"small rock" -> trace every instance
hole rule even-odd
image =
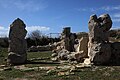
[[[12,70],[12,68],[10,67],[6,67],[5,66],[4,71]]]
[[[54,53],[50,56],[55,57],[59,54],[55,53]]]
[[[84,64],[88,65],[92,63],[91,62],[89,58],[87,58],[84,60]]]
[[[58,71],[52,69],[46,72],[49,76],[50,75],[54,74]]]

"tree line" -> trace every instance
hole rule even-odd
[[[45,35],[41,32],[38,30],[34,30],[36,31],[33,31],[29,34],[28,35],[25,39],[26,39],[27,45],[28,48],[32,46],[39,46],[48,45],[50,43],[56,42],[60,41],[60,37],[55,37],[53,38]],[[7,48],[9,47],[9,38],[7,37],[3,37],[1,38],[0,39],[0,47]]]
[[[29,34],[28,35],[26,38],[27,46],[28,48],[32,46],[38,46],[49,45],[47,44],[52,43],[60,41],[60,37],[55,37],[53,38],[45,35],[41,32],[38,30],[34,30],[36,31],[33,31]],[[9,47],[9,38],[7,37],[3,37],[1,38],[0,39],[0,47],[7,48]],[[110,30],[109,34],[110,32],[110,37],[112,37],[116,39],[119,39],[120,41],[120,29],[116,29],[118,30]],[[84,32],[80,32],[76,34],[77,38],[80,39],[82,37],[88,37],[88,33]]]

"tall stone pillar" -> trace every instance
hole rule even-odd
[[[111,46],[108,39],[109,35],[108,36],[109,31],[112,26],[112,21],[109,15],[108,14],[104,14],[102,15],[97,18],[97,17],[96,15],[92,15],[90,18],[88,25],[89,29],[89,35],[88,50],[88,55],[91,61],[98,64],[107,63],[109,60],[111,56]]]
[[[8,63],[14,64],[18,64],[25,63],[25,62],[27,59],[27,53],[26,52],[27,48],[27,44],[25,38],[25,37],[27,33],[26,28],[25,30],[26,26],[22,20],[18,18],[10,25],[9,36],[9,46],[8,50],[9,52],[8,57],[8,61],[7,59]]]
[[[71,32],[70,27],[65,27],[64,29],[63,27],[62,35],[63,45],[65,49],[71,52],[74,51],[74,43],[75,39],[73,34]]]

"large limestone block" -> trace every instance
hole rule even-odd
[[[77,52],[83,51],[84,53],[84,57],[88,57],[88,41],[89,41],[88,37],[83,37],[79,40],[79,43],[78,47]]]
[[[104,44],[101,43],[97,44],[92,44],[90,51],[89,57],[92,62],[96,64],[101,64],[108,63],[111,57],[111,45],[109,44]]]
[[[75,39],[75,35],[74,34],[70,32],[70,27],[65,27],[64,29],[63,27],[62,36],[61,37],[62,41],[61,45],[65,47],[63,48],[69,51],[72,52],[75,50],[74,47]]]

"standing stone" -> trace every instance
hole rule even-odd
[[[70,31],[70,27],[67,27],[63,28],[62,34],[62,38],[63,42],[62,45],[63,45],[65,49],[69,51],[70,49],[70,43],[69,45],[70,39],[69,40]]]
[[[62,38],[62,42],[63,40],[62,46],[64,46],[64,50],[65,49],[71,52],[74,51],[74,45],[75,39],[74,34],[70,32],[70,27],[65,27],[64,29],[63,27]]]
[[[69,36],[71,32],[71,31],[70,27],[66,27],[64,28],[63,29],[62,33],[65,37],[69,37]]]
[[[75,51],[75,46],[74,48],[75,42],[75,36],[76,34],[75,33],[71,33],[70,36],[70,43],[69,41],[70,45],[70,50],[68,51],[73,52]]]
[[[111,46],[108,40],[109,35],[108,33],[112,25],[112,21],[109,15],[108,14],[105,14],[101,15],[101,16],[97,18],[97,17],[96,15],[92,15],[90,18],[88,25],[89,29],[89,35],[88,50],[88,55],[91,61],[97,64],[107,63],[109,60],[111,56]]]
[[[84,57],[88,57],[88,40],[89,42],[88,37],[82,37],[79,41],[79,46],[78,44],[77,52],[83,51],[84,53]]]
[[[9,50],[8,59],[8,63],[14,64],[18,64],[25,63],[25,62],[27,59],[27,52],[26,54],[27,44],[25,39],[25,35],[26,37],[27,32],[25,28],[26,28],[26,26],[22,20],[18,18],[10,25],[9,38],[9,47],[8,52]]]

